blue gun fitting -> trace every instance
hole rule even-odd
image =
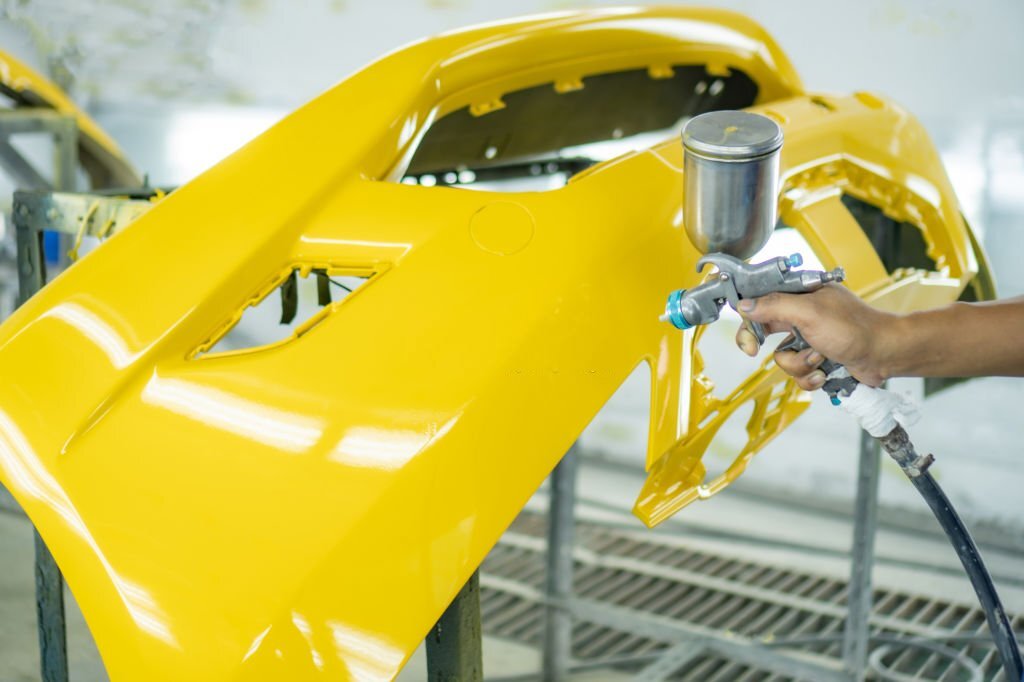
[[[835,406],[839,406],[842,404],[841,403],[840,399],[836,396],[831,396],[830,398],[831,404]]]
[[[669,296],[666,307],[666,313],[670,321],[677,329],[684,330],[691,328],[693,325],[689,324],[683,315],[681,308],[681,298],[685,293],[686,289],[681,289],[672,292]]]
[[[794,253],[785,258],[785,264],[792,268],[799,267],[803,264],[803,259],[801,253]]]

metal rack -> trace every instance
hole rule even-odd
[[[554,471],[551,479],[548,542],[548,589],[545,596],[546,612],[542,679],[546,682],[560,682],[568,679],[571,666],[571,617],[612,626],[628,621],[630,631],[636,633],[648,632],[678,642],[653,659],[634,679],[650,682],[665,679],[708,652],[716,652],[776,674],[802,679],[848,681],[862,679],[867,666],[872,589],[871,582],[877,514],[877,500],[881,450],[873,438],[863,433],[861,440],[853,545],[846,624],[843,633],[843,663],[841,667],[826,658],[780,652],[755,640],[728,633],[696,628],[654,616],[648,618],[626,609],[571,595],[571,579],[559,574],[572,574],[572,543],[574,519],[576,465],[562,466],[575,457],[572,451]]]
[[[600,604],[573,622],[571,673],[600,670],[607,679],[667,679],[692,682],[792,682],[793,675],[768,671],[757,657],[737,658],[731,651],[702,645],[708,635],[724,635],[740,642],[749,641],[811,661],[828,661],[832,669],[842,669],[842,642],[848,610],[848,577],[809,566],[760,559],[751,549],[796,549],[812,559],[845,555],[848,568],[850,553],[799,542],[793,544],[745,530],[724,530],[719,523],[688,521],[686,528],[645,530],[602,497],[585,496],[580,487],[573,550],[574,598],[585,605]],[[988,631],[984,612],[961,595],[922,592],[907,583],[874,588],[868,673],[882,679],[1002,680],[1000,661]],[[481,566],[481,608],[484,633],[504,646],[541,650],[544,642],[548,516],[544,506],[532,503],[517,517]],[[956,565],[935,566],[929,559],[909,560],[898,552],[877,557],[880,565],[960,577]],[[503,682],[539,680],[539,669],[524,661],[499,676]],[[588,463],[596,481],[620,467],[596,460]],[[945,549],[945,537],[925,531],[931,551]],[[1019,587],[1024,583],[1007,562],[1001,579]],[[837,507],[827,514],[833,524],[843,524]],[[746,549],[730,551],[721,542],[742,542]],[[1015,629],[1024,628],[1024,615],[1013,618]],[[775,503],[755,493],[755,505]],[[698,647],[703,650],[694,657],[687,650]],[[499,679],[492,668],[488,680]]]

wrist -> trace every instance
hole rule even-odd
[[[877,315],[872,325],[873,329],[872,333],[874,340],[870,345],[869,362],[879,377],[884,381],[896,376],[904,375],[907,370],[903,365],[903,351],[910,337],[911,327],[907,315],[877,311]]]

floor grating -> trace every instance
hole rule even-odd
[[[574,596],[650,616],[769,642],[773,647],[833,659],[841,658],[841,637],[846,610],[846,581],[833,578],[765,565],[665,543],[655,533],[644,539],[622,529],[591,522],[576,522]],[[884,589],[875,589],[871,621],[873,635],[879,636],[874,655],[886,669],[910,679],[955,682],[971,677],[947,655],[931,650],[892,645],[893,636],[935,639],[980,666],[985,680],[1003,680],[982,611],[977,607]],[[485,633],[539,648],[543,639],[542,598],[545,577],[546,517],[538,512],[524,511],[490,554],[482,566],[481,606]],[[671,648],[685,646],[670,636],[659,638],[627,626],[620,628],[579,620],[573,628],[573,657],[581,663],[614,658],[623,672],[640,670]],[[697,681],[778,681],[790,679],[703,650],[662,679]],[[1013,617],[1016,632],[1024,631],[1024,617]]]

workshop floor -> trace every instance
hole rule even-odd
[[[840,578],[847,577],[851,519],[839,511],[820,508],[812,512],[798,504],[784,504],[756,491],[737,491],[717,496],[714,501],[693,506],[661,528],[688,548]],[[34,682],[39,679],[32,569],[33,544],[31,528],[26,519],[9,512],[0,512],[0,679],[4,682]],[[884,523],[877,536],[876,586],[973,604],[973,594],[945,540],[926,531],[899,530]],[[627,513],[641,482],[641,474],[615,466],[587,460],[580,471],[578,515],[588,520],[638,525]],[[983,545],[984,554],[1009,611],[1024,612],[1024,538],[1010,539],[999,548]],[[106,679],[98,654],[73,599],[68,599],[70,678],[76,682],[93,682]],[[512,641],[486,637],[483,645],[488,678],[527,675],[539,669],[539,651]],[[425,679],[425,656],[421,647],[398,679],[407,682]],[[580,674],[575,680],[616,680],[608,670]],[[545,509],[545,495],[541,491],[527,507],[536,511]]]

